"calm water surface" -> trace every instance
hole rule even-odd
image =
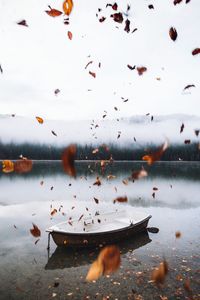
[[[112,299],[136,299],[140,296],[144,299],[161,299],[160,296],[166,296],[170,299],[200,299],[200,162],[170,162],[156,163],[151,167],[139,162],[119,162],[107,167],[103,174],[97,162],[77,162],[77,169],[78,175],[76,180],[69,177],[63,173],[60,162],[34,162],[33,172],[25,175],[9,174],[0,174],[0,299],[101,299],[108,296]],[[85,279],[89,266],[98,255],[99,249],[91,249],[76,251],[58,249],[52,240],[49,254],[47,250],[47,237],[46,228],[56,223],[67,220],[70,216],[76,217],[103,210],[113,210],[113,201],[117,196],[128,196],[128,203],[122,205],[129,205],[153,215],[148,226],[154,226],[160,229],[158,234],[147,233],[119,243],[122,254],[122,265],[118,272],[109,277],[103,277],[95,283],[86,283]],[[150,280],[151,270],[160,263],[165,256],[169,266],[169,274],[163,287],[156,287]],[[122,181],[130,176],[132,171],[140,169],[143,165],[148,171],[150,176],[125,185]],[[41,229],[42,234],[40,240],[35,244],[36,239],[29,233],[33,222]],[[191,291],[185,291],[183,285],[186,279],[190,280]],[[96,176],[100,176],[102,186],[93,186]],[[181,231],[181,238],[176,239],[175,235],[176,231]],[[49,215],[53,208],[58,210],[54,216]],[[117,177],[108,180],[106,176],[111,174]],[[153,186],[158,188],[153,198]],[[99,199],[99,204],[95,204],[94,197]]]

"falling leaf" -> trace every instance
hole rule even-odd
[[[93,150],[92,153],[93,154],[95,154],[99,152],[99,149],[97,148]]]
[[[159,264],[159,267],[154,270],[153,271],[151,277],[152,280],[157,284],[164,283],[165,278],[168,272],[168,265],[166,261],[165,260]]]
[[[125,197],[117,197],[117,198],[113,200],[113,203],[119,202],[120,203],[128,202],[128,200],[127,196],[123,196]]]
[[[169,31],[169,35],[172,40],[175,41],[176,40],[178,35],[176,29],[173,27],[171,27]]]
[[[125,22],[125,26],[124,31],[126,31],[128,34],[130,31],[130,20],[127,19]]]
[[[40,117],[36,116],[37,121],[41,124],[43,124],[44,120]]]
[[[159,229],[155,227],[149,227],[147,228],[148,232],[153,233],[158,233],[159,231]]]
[[[124,185],[128,185],[129,182],[128,179],[123,179],[122,182]]]
[[[200,130],[200,129],[195,129],[197,130],[194,130],[196,136],[198,137]]]
[[[158,188],[157,187],[153,187],[153,191],[158,191]]]
[[[117,111],[118,111],[118,108],[116,107],[113,108]]]
[[[0,71],[3,75],[3,69],[1,65],[0,66]]]
[[[112,17],[114,21],[118,23],[122,23],[123,21],[123,17],[122,13],[119,12],[119,13],[112,14],[110,17]]]
[[[138,74],[141,76],[142,74],[143,76],[143,73],[147,71],[147,68],[142,66],[143,67],[137,67]]]
[[[151,3],[150,5],[148,5],[149,10],[150,9],[154,9],[154,7]]]
[[[130,70],[134,70],[136,68],[135,64],[134,66],[132,66],[128,64],[127,66]]]
[[[153,191],[152,196],[155,200],[155,192],[154,193]]]
[[[190,2],[192,0],[186,0],[185,4],[186,2],[186,4]]]
[[[97,175],[96,181],[92,184],[95,185],[100,186],[101,184],[101,182],[98,176]]]
[[[78,222],[83,218],[84,214],[83,214],[79,217]]]
[[[89,73],[92,77],[96,78],[96,73],[89,71]]]
[[[57,136],[57,134],[53,131],[50,132],[55,136]]]
[[[184,286],[183,284],[185,291],[186,289],[186,291],[191,293],[192,291],[191,287],[190,286],[190,280],[188,277],[184,282]],[[192,299],[192,298],[191,297],[191,299]]]
[[[85,68],[86,70],[88,66],[94,62],[92,61],[90,61],[86,64]]]
[[[200,48],[197,48],[192,51],[192,55],[195,55],[200,54]]]
[[[63,11],[64,11],[66,15],[70,15],[71,12],[73,8],[73,1],[71,0],[65,0],[63,3]]]
[[[57,17],[61,15],[62,13],[62,12],[56,9],[52,9],[49,5],[49,9],[51,10],[47,10],[45,11],[49,16],[53,17]]]
[[[138,171],[133,171],[132,174],[132,179],[137,180],[135,179],[140,179],[144,177],[148,176],[148,174],[146,170],[142,169]]]
[[[183,142],[186,144],[190,144],[191,142],[191,140],[187,139]]]
[[[180,238],[181,236],[181,232],[179,231],[178,230],[175,234],[176,238]]]
[[[5,173],[10,173],[14,171],[14,163],[12,161],[8,160],[3,160],[2,163],[2,171]]]
[[[21,20],[23,21],[17,22],[18,25],[22,25],[23,26],[28,27],[26,20]]]
[[[151,154],[146,155],[142,157],[142,160],[146,160],[149,165],[151,165],[156,161],[160,160],[161,158],[161,157],[168,147],[169,145],[168,146],[168,141],[164,141],[166,142],[161,146],[159,150]]]
[[[20,159],[22,160],[17,160],[14,164],[14,168],[15,172],[20,173],[27,173],[31,171],[32,169],[33,164],[32,160],[26,159]]]
[[[44,183],[44,181],[41,181],[40,183],[41,187]]]
[[[60,93],[60,90],[58,89],[57,88],[54,92],[56,96],[58,93]]]
[[[115,176],[111,174],[107,176],[107,178],[108,180],[116,178],[116,176]]]
[[[192,87],[196,87],[195,86],[194,84],[190,84],[186,86],[185,85],[184,90],[186,90]]]
[[[139,29],[135,28],[134,28],[131,33],[133,33],[137,31]]]
[[[41,236],[41,232],[39,228],[38,229],[38,225],[37,227],[33,222],[32,225],[33,223],[33,227],[34,228],[30,229],[30,233],[35,237],[36,237],[36,238]]]
[[[76,145],[71,144],[73,145],[68,146],[64,151],[62,155],[62,161],[63,167],[66,173],[72,176],[76,177],[75,162],[74,164],[76,152]]]
[[[180,133],[182,133],[184,129],[185,125],[184,127],[184,123],[183,122],[180,128]]]
[[[106,19],[103,15],[99,20],[100,23],[104,22]]]
[[[55,215],[57,213],[57,209],[53,209],[50,214],[51,214],[51,216]]]
[[[104,248],[103,248],[100,253],[97,259],[91,266],[89,270],[87,275],[86,280],[89,281],[97,280],[100,276],[104,275],[108,275],[118,270],[119,267],[121,262],[120,253],[119,248],[116,246],[108,246]]]
[[[39,241],[40,239],[37,239],[35,242],[35,246]]]
[[[94,199],[96,204],[100,203],[99,202],[99,200],[98,199],[94,197],[93,199]]]
[[[174,5],[178,4],[182,2],[182,0],[174,0]]]
[[[118,8],[118,6],[116,2],[112,5],[112,9],[116,11]]]
[[[67,33],[68,35],[68,37],[71,41],[73,36],[71,31],[67,31],[69,32]]]

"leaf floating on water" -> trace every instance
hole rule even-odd
[[[100,253],[97,259],[91,266],[86,277],[86,280],[89,281],[97,280],[100,276],[104,275],[108,275],[118,270],[119,267],[121,262],[120,253],[119,248],[116,246],[108,246],[104,248],[103,248]]]
[[[76,177],[75,160],[76,151],[77,151],[76,145],[72,144],[73,145],[68,146],[64,151],[61,158],[62,160],[63,167],[66,173],[71,176]]]
[[[151,277],[151,278],[156,284],[160,284],[164,283],[165,278],[168,272],[168,265],[166,261],[165,260],[159,264],[159,267],[154,270],[153,271]]]
[[[181,236],[181,232],[179,231],[178,230],[175,234],[176,238],[180,238]]]
[[[28,25],[26,21],[27,20],[23,20],[19,22],[17,22],[18,25],[22,25],[23,26],[28,27]]]
[[[143,73],[147,71],[147,68],[143,66],[141,67],[137,67],[138,74],[141,76],[142,74],[143,76]]]
[[[63,10],[65,14],[69,16],[71,14],[73,7],[73,1],[71,0],[65,0],[63,3]]]
[[[14,168],[15,172],[20,173],[27,173],[31,171],[32,169],[33,164],[32,160],[26,159],[20,159],[22,160],[17,160],[14,164]]]
[[[40,117],[36,116],[36,120],[37,118],[38,123],[43,124],[44,122],[44,120]]]
[[[199,54],[200,54],[200,48],[195,48],[192,52],[192,54],[193,56]]]
[[[49,16],[53,17],[57,17],[63,14],[62,13],[62,12],[56,9],[52,9],[49,5],[49,9],[51,10],[47,10],[45,11]]]
[[[169,31],[169,35],[172,40],[175,41],[176,40],[178,35],[176,29],[173,27],[171,27]]]
[[[168,147],[169,145],[167,140],[161,147],[159,150],[151,154],[146,155],[142,157],[142,160],[146,160],[149,165],[151,165],[156,161],[160,160],[163,154],[166,150]]]
[[[68,31],[67,35],[68,33],[68,37],[71,41],[73,37],[73,36],[71,31]]]
[[[36,226],[33,222],[33,227],[34,228],[30,229],[30,233],[35,237],[36,237],[36,238],[41,236],[41,232],[37,225]]]
[[[155,227],[149,227],[147,228],[148,232],[153,233],[158,233],[159,231],[159,229]]]
[[[3,160],[2,163],[2,171],[5,173],[10,173],[14,171],[14,163],[12,161],[8,160]]]
[[[119,202],[120,203],[128,202],[128,200],[127,196],[123,196],[125,197],[117,197],[117,198],[113,200],[113,203]]]

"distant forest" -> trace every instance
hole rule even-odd
[[[152,144],[144,146],[139,148],[132,145],[126,145],[123,147],[111,144],[98,146],[90,145],[77,145],[77,151],[76,160],[105,160],[110,159],[111,155],[114,160],[141,160],[144,155],[151,153],[159,149],[159,147]],[[60,147],[44,144],[35,144],[25,143],[21,144],[9,143],[5,144],[0,142],[0,159],[10,159],[12,160],[19,159],[20,155],[35,160],[60,160],[64,147]],[[190,144],[183,144],[171,145],[165,152],[162,157],[162,161],[176,161],[181,159],[185,161],[200,161],[200,152],[198,143],[194,143]],[[97,153],[92,153],[94,149],[98,149],[98,151],[94,151]]]

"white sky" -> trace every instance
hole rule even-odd
[[[52,18],[45,13],[49,5],[61,11],[63,1],[57,0],[0,0],[0,63],[4,71],[0,76],[0,114],[14,114],[31,117],[36,116],[51,119],[100,119],[104,113],[105,109],[108,113],[108,118],[112,118],[146,113],[161,114],[182,113],[200,115],[200,55],[192,56],[191,51],[200,46],[200,0],[192,0],[187,5],[184,0],[181,4],[174,6],[172,0],[139,0],[129,1],[131,8],[130,12],[131,30],[138,28],[133,34],[124,31],[124,24],[118,24],[109,17],[113,12],[111,8],[105,8],[107,1],[101,0],[74,0],[74,8],[70,17],[70,25],[63,25],[63,16]],[[139,76],[136,70],[132,71],[127,68],[127,64],[139,66],[146,66],[148,70],[143,76]],[[168,33],[171,26],[175,27],[178,33],[176,43],[171,40]],[[126,12],[127,1],[118,1],[119,11]],[[103,8],[99,16],[106,16],[105,22],[100,23],[96,17],[98,8]],[[196,88],[183,92],[183,88],[189,84],[195,84]],[[24,19],[28,22],[29,28],[15,24]],[[73,38],[70,42],[67,36],[68,29],[73,33]],[[56,97],[53,91],[58,88],[62,91]],[[89,70],[96,73],[96,79],[88,74]],[[94,61],[85,71],[85,66],[90,60]],[[147,4],[153,4],[155,9],[150,11]],[[129,99],[128,103],[123,103],[121,96]],[[120,111],[114,111],[114,106],[118,107]],[[97,68],[100,61],[102,68]],[[155,79],[161,77],[160,81]]]

